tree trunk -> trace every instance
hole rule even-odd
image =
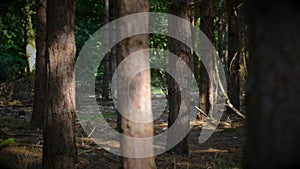
[[[44,116],[45,106],[46,83],[46,62],[45,58],[46,52],[46,38],[47,34],[46,11],[47,0],[39,0],[37,4],[37,54],[36,61],[35,82],[35,95],[34,100],[33,111],[31,120],[31,124],[36,127],[42,129],[43,127]]]
[[[151,106],[151,96],[150,69],[145,70],[138,72],[135,71],[141,65],[149,67],[149,55],[143,51],[139,56],[127,62],[126,66],[120,67],[119,65],[118,80],[118,108],[121,114],[121,132],[124,136],[121,139],[121,148],[123,157],[122,162],[122,168],[127,169],[155,169],[156,167],[153,155],[153,139],[141,139],[132,141],[132,138],[149,138],[153,137],[153,126],[152,119],[153,121]],[[140,50],[149,48],[149,39],[148,35],[144,34],[127,38],[119,43],[118,50],[118,55],[119,62],[133,53]],[[133,0],[129,1],[118,0],[119,10],[119,17],[124,16],[138,12],[148,12],[149,8],[148,1]],[[133,20],[130,22],[124,23],[127,25],[127,29],[118,31],[118,32],[123,31],[131,32],[136,26],[149,26],[147,25],[142,25],[137,20]],[[137,73],[132,80],[129,72],[134,72]],[[147,154],[149,157],[139,157],[143,154]],[[149,18],[148,17],[144,19],[147,24]],[[127,93],[127,92],[129,92],[129,99]],[[130,158],[134,156],[137,158]]]
[[[110,60],[111,64],[110,63],[112,77],[116,69],[117,65],[117,47],[115,46],[113,47],[112,47],[110,56]],[[114,0],[110,0],[109,6],[110,10],[110,21],[114,21],[116,18],[116,5],[114,4]],[[112,24],[111,23],[112,27],[109,29],[111,30],[110,33],[110,37],[114,42],[116,38],[116,26]]]
[[[213,103],[213,99],[212,95],[213,95],[212,81],[210,81],[208,74],[206,70],[207,69],[211,69],[212,67],[212,63],[208,65],[206,65],[207,67],[204,66],[202,62],[201,61],[200,68],[200,109],[207,114],[209,113],[209,110]],[[212,0],[203,0],[203,2],[201,2],[200,13],[201,20],[200,21],[200,27],[203,32],[208,38],[211,42],[213,44],[215,44],[214,33],[214,4]]]
[[[239,94],[240,89],[239,80],[239,62],[240,58],[239,45],[239,31],[238,18],[237,14],[238,12],[237,5],[237,1],[235,0],[229,0],[227,1],[228,9],[228,71],[229,75],[228,80],[228,96],[231,102],[235,108],[239,109],[240,105],[240,99]],[[233,111],[229,108],[227,109],[229,113],[233,113]]]
[[[247,132],[246,130],[247,138],[244,151],[245,159],[243,168],[248,169],[259,168],[270,169],[293,168],[300,168],[299,156],[300,148],[300,111],[299,102],[300,90],[299,86],[300,80],[300,57],[300,50],[299,46],[300,42],[300,21],[300,13],[297,7],[297,1],[288,1],[254,0],[249,2],[248,11],[250,47],[249,78],[249,84],[247,104],[248,105]]]
[[[44,140],[42,169],[72,169],[76,168],[76,159],[77,151],[76,153],[74,128],[75,122],[75,100],[74,96],[75,92],[75,80],[74,76],[75,54],[74,23],[75,5],[75,0],[52,0],[47,2],[47,33],[48,31],[47,40],[47,48],[46,61],[48,69],[47,76],[47,83],[46,98]]]
[[[31,9],[32,3],[34,1],[25,0],[24,3],[25,3],[25,7],[23,8],[25,17],[26,37],[26,53],[27,61],[28,61],[26,70],[29,75],[33,70],[34,64],[35,66],[36,53],[35,34],[33,28],[31,16],[33,12]]]
[[[226,59],[224,53],[224,19],[223,19],[224,17],[223,12],[224,14],[223,7],[223,0],[218,0],[218,51],[219,57],[221,61],[224,65],[226,68],[227,66]]]
[[[239,10],[238,16],[239,30],[239,39],[240,49],[239,68],[240,66],[239,73],[239,77],[240,95],[239,93],[240,99],[240,110],[241,112],[245,112],[246,92],[246,85],[248,73],[248,65],[247,67],[248,61],[248,55],[249,53],[247,47],[248,43],[247,34],[247,24],[245,18],[245,9],[244,0],[241,0]]]
[[[178,118],[181,131],[176,131],[176,133],[170,132],[168,136],[168,143],[173,142],[170,140],[178,139],[179,135],[190,129],[189,128],[189,112],[189,96],[190,92],[189,87],[190,83],[189,82],[190,78],[187,72],[184,72],[181,64],[178,64],[181,58],[189,66],[190,62],[191,49],[186,46],[179,41],[173,38],[169,38],[169,51],[174,54],[179,58],[175,59],[171,57],[169,61],[170,67],[170,71],[174,77],[178,80],[177,82],[169,76],[168,85],[169,112],[168,127],[171,127],[176,120]],[[187,1],[173,0],[169,7],[169,13],[190,21],[189,14],[189,7]],[[169,21],[168,31],[172,34],[176,34],[185,35],[187,39],[191,39],[191,30],[190,25],[185,25],[178,23],[173,23]],[[170,148],[170,152],[178,154],[189,154],[188,135],[175,146],[171,150]],[[184,88],[180,91],[179,87],[177,83],[183,83]],[[179,117],[180,108],[182,108],[181,114]]]
[[[108,52],[103,59],[104,66],[104,70],[102,84],[102,98],[104,101],[108,101],[109,99],[109,79],[110,81],[109,72],[109,58],[110,54]],[[104,24],[108,24],[109,22],[109,0],[104,0]],[[106,47],[109,43],[109,31],[111,30],[105,30],[104,44]]]

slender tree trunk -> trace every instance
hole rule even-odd
[[[29,75],[32,71],[34,66],[36,54],[35,34],[33,28],[31,16],[33,12],[31,9],[33,3],[28,0],[23,0],[24,5],[25,4],[23,8],[22,8],[24,16],[24,31],[26,39],[25,47],[26,51],[26,58],[27,62],[26,66],[25,71]]]
[[[223,7],[223,0],[218,0],[218,18],[219,16],[218,21],[218,51],[219,57],[222,62],[225,66],[226,68],[227,66],[226,59],[224,53],[224,17],[223,12],[224,14]]]
[[[75,144],[75,134],[74,130],[75,120],[75,79],[74,75],[75,57],[74,21],[75,7],[75,0],[52,0],[47,2],[47,55],[46,53],[48,70],[47,75],[47,83],[46,98],[44,140],[42,169],[72,169],[76,168],[76,158],[77,154]]]
[[[239,22],[239,35],[240,53],[240,57],[239,62],[240,68],[239,73],[240,93],[240,110],[241,112],[245,112],[246,88],[245,89],[248,73],[248,65],[247,67],[248,59],[248,52],[249,54],[247,47],[248,40],[247,37],[247,24],[245,18],[245,9],[244,0],[241,0],[240,4],[239,5],[238,24]]]
[[[46,80],[46,62],[45,58],[46,52],[46,38],[47,34],[46,11],[47,0],[39,0],[37,4],[37,55],[36,60],[35,81],[35,94],[34,99],[33,112],[31,120],[31,124],[36,127],[41,129],[43,128],[44,114],[45,108]]]
[[[213,104],[213,82],[211,78],[210,80],[207,72],[206,69],[212,69],[214,62],[212,57],[212,62],[208,65],[206,65],[207,67],[204,66],[202,62],[201,61],[200,68],[200,109],[208,115],[209,111]],[[213,44],[215,44],[214,33],[214,1],[210,0],[204,0],[201,2],[200,11],[200,16],[201,18],[200,23],[200,27],[203,32],[208,38],[211,42]],[[213,72],[215,71],[210,71]]]
[[[142,53],[134,59],[127,62],[126,66],[119,68],[118,77],[118,107],[123,116],[121,118],[121,132],[124,136],[121,139],[121,148],[123,156],[122,163],[122,168],[127,169],[155,169],[156,167],[153,155],[153,139],[141,139],[133,142],[130,138],[149,138],[153,137],[153,129],[151,105],[151,96],[150,69],[139,72],[132,80],[130,76],[130,72],[135,72],[139,65],[149,66],[149,57],[147,53]],[[119,43],[118,51],[118,55],[119,60],[127,57],[134,52],[149,48],[149,39],[148,35],[144,34],[127,38]],[[118,4],[120,5],[119,14],[120,17],[139,12],[149,12],[149,6],[148,1],[133,0],[129,1],[117,0]],[[126,23],[128,29],[120,31],[131,31],[137,26],[144,26],[148,27],[148,23],[147,25],[139,23],[138,20],[133,20]],[[143,154],[146,154],[150,157],[139,157]],[[127,156],[137,156],[137,158],[131,158]],[[145,18],[145,22],[147,23],[149,18]],[[127,92],[129,92],[129,99],[127,93]],[[128,119],[129,116],[132,119]],[[133,121],[134,119],[138,121]]]
[[[102,84],[102,98],[104,101],[108,101],[109,99],[109,78],[110,80],[109,73],[109,59],[110,53],[107,53],[103,60],[104,66],[104,70]],[[108,24],[109,22],[109,0],[104,0],[104,24]],[[106,47],[109,43],[109,31],[111,30],[105,30],[104,41],[105,39],[104,45],[106,45]]]
[[[297,7],[297,1],[288,1],[254,0],[249,2],[248,11],[250,47],[249,80],[249,86],[247,103],[248,109],[247,124],[248,124],[246,133],[247,137],[244,151],[245,155],[243,168],[248,169],[258,168],[271,169],[281,169],[300,168],[299,156],[300,148],[300,111],[299,102],[300,90],[299,86],[300,80],[299,72],[300,58],[300,50],[299,46],[300,42],[300,21],[300,13]]]
[[[24,12],[26,19],[25,18],[26,26],[26,55],[28,63],[26,70],[29,75],[33,70],[34,64],[35,66],[36,52],[35,35],[33,28],[31,16],[33,12],[31,9],[32,5],[32,1],[26,0],[25,1],[24,3],[26,4],[24,8]]]
[[[181,58],[189,66],[190,62],[191,49],[186,46],[179,41],[173,38],[169,38],[169,49],[171,53],[177,55],[177,60],[171,57],[169,61],[170,67],[170,72],[175,76],[178,81],[177,82],[169,76],[168,85],[169,113],[168,126],[171,127],[177,118],[178,118],[181,131],[176,131],[176,133],[170,132],[168,136],[168,143],[173,142],[170,140],[178,139],[179,135],[190,129],[189,128],[189,100],[189,96],[190,92],[189,87],[189,82],[190,78],[187,72],[182,71],[184,70],[179,63]],[[173,0],[169,7],[169,13],[190,21],[188,1]],[[187,39],[191,39],[191,30],[190,25],[185,25],[178,23],[173,23],[169,21],[168,29],[171,34],[176,34],[185,35]],[[178,154],[189,154],[188,138],[188,134],[184,139],[180,141],[177,145],[170,150],[170,152]],[[180,91],[177,83],[183,83],[184,88]],[[180,108],[182,108],[181,113],[182,113],[179,117]]]
[[[111,50],[110,60],[111,64],[110,63],[111,67],[111,74],[113,75],[114,71],[115,72],[117,65],[117,47],[114,46]],[[116,19],[116,5],[114,4],[114,0],[110,0],[110,5],[109,3],[110,7],[109,6],[110,10],[110,21],[112,21]],[[114,25],[113,24],[111,29],[110,27],[111,32],[110,37],[114,42],[116,38],[116,32],[115,34],[116,26]]]
[[[240,58],[239,43],[239,33],[238,18],[237,16],[238,12],[237,5],[237,1],[235,0],[229,0],[227,1],[228,9],[228,71],[229,75],[228,80],[228,96],[231,102],[235,108],[239,109],[240,105],[240,99],[239,94],[240,89],[239,80],[239,62]],[[229,113],[233,112],[232,110],[228,108]]]

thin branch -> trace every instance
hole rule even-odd
[[[219,85],[220,83],[220,88],[222,92],[226,98],[226,104],[227,102],[226,106],[227,106],[233,110],[237,115],[243,118],[246,118],[246,116],[242,114],[239,110],[234,107],[230,101],[230,100],[227,94],[224,89],[223,85],[220,79],[218,70],[217,65],[217,63],[215,67],[216,69],[216,73],[218,81]]]
[[[94,127],[94,128],[88,136],[89,137],[93,134],[96,129],[96,127]]]
[[[208,117],[208,115],[198,107],[196,106],[194,106],[198,111],[207,117]]]

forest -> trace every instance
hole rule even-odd
[[[0,0],[0,169],[262,169],[287,169],[300,168],[299,156],[300,148],[300,110],[298,99],[300,95],[300,47],[300,14],[297,1],[261,0]]]

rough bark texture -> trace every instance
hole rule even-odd
[[[297,7],[297,1],[273,1],[269,0],[263,1],[257,0],[253,0],[248,7],[248,12],[250,39],[249,87],[247,103],[248,107],[247,123],[248,121],[247,131],[244,166],[245,169],[262,168],[267,169],[296,168],[300,168],[299,154],[300,150],[300,111],[299,102],[300,90],[299,86],[300,80],[300,57],[300,50],[299,46],[300,42],[300,36],[299,32],[300,28],[300,13]]]
[[[190,78],[187,72],[184,72],[184,68],[182,68],[183,65],[179,64],[181,58],[188,66],[190,62],[191,49],[186,46],[179,41],[175,39],[169,37],[169,48],[170,52],[176,55],[179,58],[177,59],[170,58],[169,62],[170,66],[170,72],[175,76],[178,81],[177,82],[169,76],[168,85],[169,113],[168,126],[171,127],[178,117],[180,127],[179,128],[183,131],[170,132],[168,136],[168,143],[172,142],[174,139],[178,140],[179,136],[184,132],[189,130],[189,96],[190,92],[189,87],[189,80]],[[190,21],[189,12],[188,1],[173,0],[169,7],[169,13]],[[191,39],[191,30],[190,25],[184,25],[181,23],[173,23],[169,21],[168,31],[172,34],[178,34],[186,39]],[[189,154],[188,138],[188,134],[184,139],[180,141],[177,145],[170,150],[170,152],[178,154]],[[180,91],[179,87],[177,83],[181,83],[184,88]],[[179,117],[180,109],[182,107],[181,113],[182,113]]]
[[[47,40],[47,52],[46,54],[48,71],[47,72],[46,108],[44,136],[43,157],[42,169],[72,169],[76,168],[76,159],[77,151],[76,153],[74,128],[75,120],[75,101],[74,97],[75,93],[75,80],[74,76],[75,54],[74,24],[75,4],[75,0],[52,0],[47,2],[47,33],[48,31]]]
[[[149,57],[146,53],[142,53],[134,59],[128,62],[125,67],[121,67],[118,76],[118,107],[123,116],[120,118],[121,122],[121,134],[134,138],[148,138],[153,136],[153,129],[151,105],[151,95],[150,70],[145,70],[138,73],[136,75],[132,80],[130,77],[130,72],[135,72],[136,68],[142,65],[149,65]],[[151,156],[146,158],[135,158],[123,157],[122,162],[122,168],[127,169],[155,169],[156,167],[153,155],[153,139],[142,139],[138,141],[133,141],[122,136],[121,141],[121,148],[123,156],[145,154]],[[127,57],[134,52],[149,48],[149,39],[148,35],[139,35],[137,36],[129,37],[119,43],[118,50],[118,59],[119,61]],[[128,1],[118,0],[119,10],[119,15],[120,17],[139,12],[148,12],[149,6],[148,1],[134,0]],[[130,32],[137,26],[145,26],[147,30],[148,24],[142,24],[135,20],[126,23],[128,28],[117,32]],[[130,82],[129,89],[129,99],[126,94],[128,89],[126,85]],[[145,18],[145,22],[147,23],[148,18]],[[149,121],[147,122],[138,122],[140,121]]]
[[[200,23],[200,27],[203,32],[214,45],[215,40],[213,32],[214,30],[214,5],[213,1],[209,0],[203,0],[201,3],[200,12],[200,16],[201,18]],[[212,65],[206,65],[206,68],[201,61],[200,70],[200,109],[207,114],[208,114],[210,108],[213,103],[211,99],[209,99],[211,94],[213,94],[208,91],[212,90],[208,74],[206,70],[212,67]]]
[[[47,0],[39,0],[37,4],[37,53],[36,60],[35,81],[35,95],[34,99],[33,112],[31,120],[31,124],[36,127],[42,129],[43,127],[44,116],[45,106],[46,83],[46,61],[45,57],[46,53],[46,38],[47,34],[46,11]]]
[[[228,71],[229,75],[228,80],[228,96],[231,102],[235,108],[239,109],[240,105],[240,99],[239,94],[240,89],[239,78],[239,62],[240,58],[239,43],[239,33],[238,16],[237,1],[235,0],[229,0],[227,1],[228,13]],[[233,112],[229,107],[228,110],[229,113],[233,113]]]

